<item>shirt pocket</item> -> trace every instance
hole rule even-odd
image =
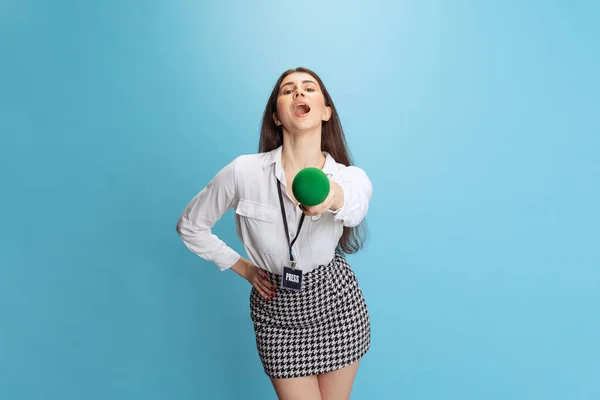
[[[244,245],[255,248],[254,249],[270,253],[276,253],[276,222],[278,209],[274,207],[246,200],[240,200],[235,211],[239,218],[240,226]]]

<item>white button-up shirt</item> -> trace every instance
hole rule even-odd
[[[240,255],[210,231],[228,209],[235,208],[236,231],[252,263],[261,268],[280,275],[284,266],[290,266],[289,245],[286,237],[277,188],[278,181],[282,184],[282,194],[291,242],[296,235],[302,211],[287,194],[285,174],[281,162],[282,146],[273,151],[239,156],[218,172],[210,182],[190,202],[181,215],[176,229],[186,246],[197,255],[215,264],[222,270],[228,269],[239,260]],[[344,195],[344,205],[336,211],[328,211],[318,216],[306,216],[298,237],[292,249],[296,267],[306,273],[323,264],[328,264],[334,257],[335,250],[343,231],[343,226],[353,227],[359,224],[366,215],[372,194],[372,185],[364,171],[357,166],[346,166],[336,162],[330,154],[323,152],[326,160],[322,171],[342,188]]]

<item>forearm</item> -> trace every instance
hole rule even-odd
[[[335,221],[339,221],[345,226],[352,227],[358,225],[364,218],[368,210],[370,200],[372,196],[372,185],[369,179],[362,169],[355,167],[348,167],[342,171],[339,175],[333,178],[337,181],[332,184],[334,194],[333,198],[332,206],[328,211],[333,213]]]
[[[219,238],[211,232],[212,222],[207,222],[202,219],[198,219],[196,223],[192,222],[188,217],[184,215],[179,220],[176,227],[177,232],[187,247],[194,253],[206,260],[215,263],[219,269],[224,270],[230,267],[234,262],[240,258],[240,255]]]
[[[232,265],[230,269],[237,273],[240,276],[245,279],[247,279],[249,266],[252,264],[247,260],[242,257],[240,257],[238,261],[234,264]]]
[[[332,203],[330,207],[329,206],[329,210],[334,211],[336,211],[340,209],[344,204],[344,192],[340,185],[335,182],[331,181],[331,190],[333,194],[332,199]]]

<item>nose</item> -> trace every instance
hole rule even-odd
[[[304,95],[304,94],[303,90],[299,88],[299,90],[298,88],[294,94],[294,97],[295,99],[302,95],[303,97]]]

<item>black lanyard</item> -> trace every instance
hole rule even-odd
[[[287,220],[285,213],[285,209],[279,180],[276,177],[276,181],[278,192],[283,220],[286,236],[287,241],[289,246],[290,254],[291,267],[294,268],[296,263],[293,258],[292,247],[297,239],[301,229],[305,216],[303,212],[300,220],[298,230],[294,239],[290,242]]]

